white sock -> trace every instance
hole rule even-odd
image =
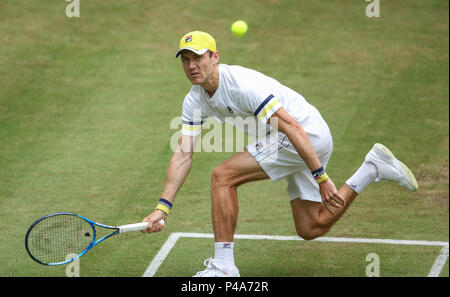
[[[366,186],[373,182],[374,182],[377,177],[377,169],[375,165],[369,162],[365,161],[361,166],[354,174],[353,176],[349,178],[346,182],[346,184],[356,192],[360,194]]]
[[[214,244],[215,250],[215,254],[214,258],[219,265],[225,269],[229,267],[234,267],[235,263],[234,262],[234,255],[233,251],[234,247],[234,243],[232,242],[215,242]]]

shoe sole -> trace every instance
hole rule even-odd
[[[402,173],[406,176],[410,187],[407,189],[413,192],[417,191],[418,189],[418,183],[414,175],[410,169],[402,162],[396,158],[394,154],[385,146],[379,143],[377,143],[373,146],[378,150],[379,150],[389,158],[397,162],[400,166],[400,169],[404,172]]]

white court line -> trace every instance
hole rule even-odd
[[[180,237],[180,233],[172,233],[161,248],[148,267],[145,272],[143,276],[146,277],[153,277],[156,272],[169,253]]]
[[[441,246],[443,247],[439,255],[436,259],[428,275],[430,277],[435,276],[439,276],[449,256],[449,243],[440,241],[408,240],[382,239],[360,238],[350,238],[328,237],[320,237],[311,241],[330,242],[365,243],[389,244],[396,245],[411,245],[434,246]],[[182,233],[179,232],[171,234],[152,261],[144,273],[143,277],[153,277],[171,250],[175,245],[179,238],[183,237],[190,238],[214,238],[214,234],[208,233]],[[301,241],[305,240],[300,237],[296,236],[257,235],[251,235],[237,234],[233,237],[237,239],[264,240]]]
[[[447,242],[447,245],[442,248],[441,252],[435,261],[435,262],[432,267],[430,272],[428,275],[428,277],[439,277],[440,274],[449,256],[449,246]]]

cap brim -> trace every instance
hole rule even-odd
[[[208,49],[204,48],[200,50],[196,50],[192,48],[186,47],[185,47],[181,49],[176,53],[176,57],[178,57],[181,53],[184,50],[188,50],[193,52],[199,55],[203,55],[204,53],[208,51]]]

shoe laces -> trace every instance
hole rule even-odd
[[[205,270],[197,272],[195,276],[202,276],[209,273],[210,271],[215,270],[219,270],[215,263],[214,259],[211,257],[204,260],[204,265],[206,268]]]

